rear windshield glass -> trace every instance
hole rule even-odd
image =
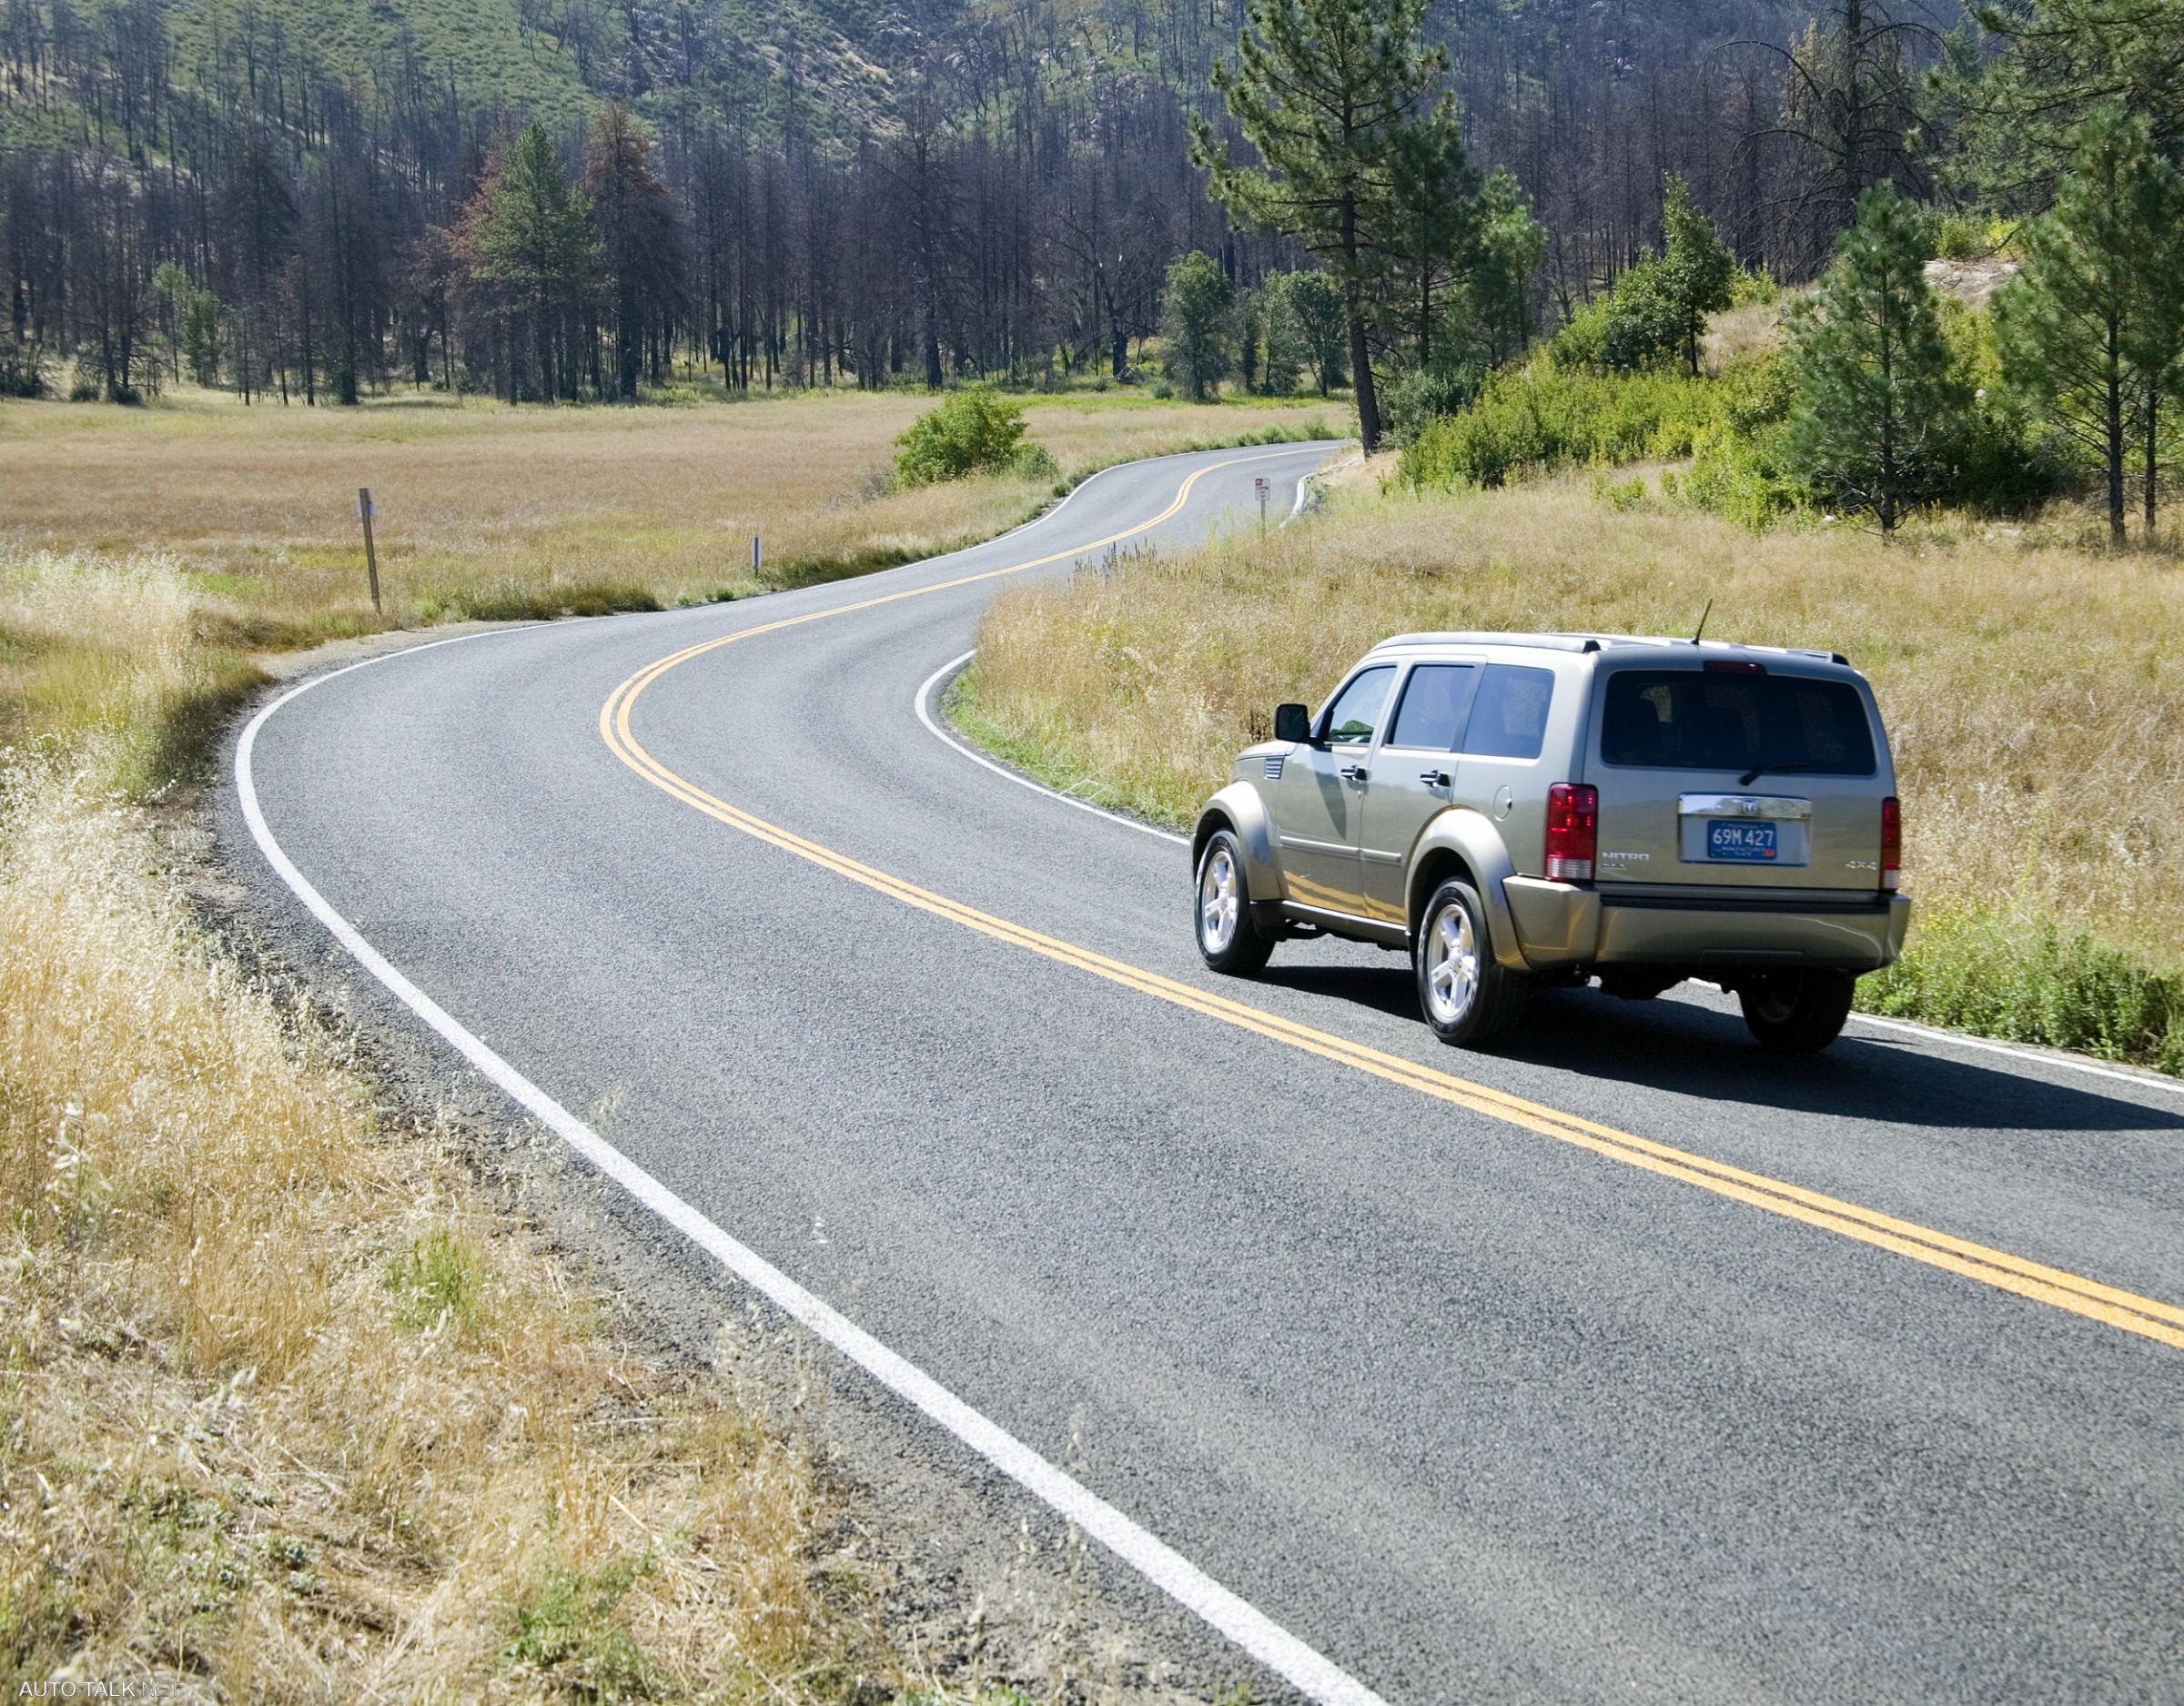
[[[1870,776],[1876,770],[1875,749],[1861,694],[1848,682],[1780,675],[1732,675],[1697,671],[1621,671],[1608,680],[1602,742],[1602,760],[1614,766],[1744,771],[1762,764],[1790,773]]]
[[[1484,670],[1466,730],[1462,751],[1470,754],[1534,760],[1540,755],[1553,689],[1554,673],[1547,669],[1491,663]]]

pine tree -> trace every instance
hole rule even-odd
[[[1697,378],[1699,342],[1708,315],[1728,307],[1736,268],[1734,257],[1721,238],[1713,219],[1691,204],[1687,185],[1681,177],[1671,173],[1666,178],[1663,218],[1663,251],[1659,266],[1662,294],[1675,311],[1690,375]]]
[[[1480,236],[1478,259],[1468,282],[1469,308],[1486,365],[1498,366],[1522,353],[1531,339],[1532,288],[1545,250],[1546,232],[1535,218],[1522,187],[1506,167],[1497,167],[1486,178],[1480,194]]]
[[[1389,243],[1390,280],[1385,294],[1391,328],[1409,338],[1412,366],[1421,372],[1432,368],[1437,356],[1454,353],[1435,348],[1435,332],[1451,309],[1463,306],[1463,285],[1477,264],[1481,220],[1479,176],[1468,165],[1451,108],[1442,107],[1423,122],[1397,132],[1390,153]]]
[[[2081,126],[2070,170],[2062,177],[2055,206],[2021,233],[2022,271],[1996,298],[1997,334],[2006,378],[2037,403],[2050,420],[2098,459],[2103,470],[2110,542],[2120,546],[2125,537],[2126,479],[2135,415],[2145,424],[2149,530],[2158,465],[2159,409],[2179,355],[2178,221],[2184,217],[2184,181],[2152,149],[2147,124],[2110,106],[2098,110]]]
[[[1834,264],[1793,319],[1792,358],[1799,399],[1788,430],[1792,459],[1812,485],[1845,509],[1871,510],[1886,537],[1908,510],[1933,493],[1938,461],[1965,399],[1951,376],[1935,298],[1923,271],[1932,245],[1923,212],[1884,181],[1859,197],[1857,222],[1837,238]]]
[[[465,234],[474,278],[494,288],[498,312],[528,329],[541,397],[575,396],[579,374],[570,335],[572,316],[591,292],[599,257],[586,197],[571,184],[542,124],[534,120],[503,151],[482,181],[465,217]],[[511,399],[518,390],[511,364]]]
[[[1384,312],[1403,246],[1400,185],[1422,163],[1444,168],[1451,150],[1413,139],[1420,130],[1454,135],[1453,105],[1433,92],[1450,64],[1444,49],[1425,45],[1423,31],[1431,0],[1250,0],[1237,65],[1217,66],[1212,80],[1263,166],[1239,166],[1203,119],[1193,120],[1192,160],[1208,174],[1208,192],[1247,227],[1274,230],[1299,239],[1323,262],[1341,288],[1362,442],[1369,454],[1378,447],[1381,422],[1368,345],[1369,328]]]

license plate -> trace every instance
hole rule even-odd
[[[1774,862],[1778,855],[1775,823],[1719,821],[1707,824],[1707,855],[1710,860],[1745,862]]]

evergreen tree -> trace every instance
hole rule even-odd
[[[1450,63],[1443,48],[1425,45],[1423,31],[1431,0],[1249,0],[1238,65],[1217,66],[1212,79],[1262,166],[1239,166],[1203,118],[1194,120],[1192,160],[1208,173],[1208,192],[1247,227],[1278,231],[1301,241],[1331,271],[1342,292],[1361,438],[1368,454],[1377,449],[1381,425],[1368,345],[1369,328],[1381,316],[1404,245],[1403,188],[1410,173],[1445,170],[1451,156],[1461,160],[1451,101],[1434,93]]]
[[[1656,366],[1681,356],[1694,378],[1698,373],[1698,345],[1708,314],[1728,306],[1736,263],[1708,217],[1691,205],[1684,180],[1671,173],[1664,185],[1662,254],[1633,268],[1616,281],[1602,328],[1601,359],[1609,368],[1624,371]]]
[[[1810,485],[1846,509],[1870,510],[1887,536],[1906,512],[1933,493],[1939,462],[1964,400],[1952,377],[1935,299],[1924,272],[1932,244],[1923,211],[1884,181],[1859,197],[1857,222],[1837,238],[1835,258],[1812,298],[1802,303],[1793,318],[1791,356],[1799,399],[1788,429],[1791,458]]]
[[[1163,318],[1166,367],[1171,379],[1195,401],[1204,401],[1233,367],[1235,356],[1234,298],[1233,287],[1214,258],[1199,250],[1178,257],[1168,269]]]
[[[2184,217],[2184,180],[2153,151],[2146,122],[2111,106],[2098,109],[2080,128],[2077,151],[2053,208],[2022,232],[2023,270],[1996,298],[1997,340],[2007,379],[2037,403],[2048,419],[2099,460],[2103,471],[2111,543],[2124,541],[2126,471],[2135,415],[2146,428],[2146,481],[2149,531],[2158,475],[2159,409],[2179,359],[2179,219]]]
[[[1465,306],[1462,287],[1476,264],[1480,232],[1479,177],[1468,165],[1451,108],[1443,106],[1425,121],[1397,132],[1390,150],[1389,242],[1390,279],[1385,294],[1391,328],[1410,343],[1410,359],[1416,371],[1431,370],[1438,357],[1453,356],[1463,340],[1453,336],[1437,351],[1436,332],[1444,318]]]
[[[1713,219],[1691,205],[1687,185],[1673,173],[1666,179],[1663,219],[1664,249],[1659,263],[1661,294],[1674,311],[1690,374],[1697,377],[1699,339],[1709,314],[1729,307],[1736,266],[1734,256],[1721,239]]]
[[[1496,167],[1481,189],[1478,257],[1468,282],[1469,307],[1474,330],[1488,367],[1499,366],[1522,352],[1531,340],[1532,289],[1545,250],[1546,232],[1534,217],[1522,187],[1506,167]]]
[[[467,214],[465,234],[475,278],[494,289],[498,313],[527,334],[536,368],[538,396],[575,396],[579,372],[573,344],[573,317],[591,291],[599,257],[586,197],[571,184],[542,124],[534,119],[503,151],[483,179]],[[509,369],[511,400],[520,394],[512,358]]]
[[[2144,120],[2155,146],[2172,158],[2184,145],[2184,0],[1992,0],[1975,8],[1981,35],[1954,42],[1942,67],[1941,94],[1960,145],[1953,173],[1997,205],[2037,210],[2048,206],[2082,139],[2083,126],[2100,109],[2110,106]]]

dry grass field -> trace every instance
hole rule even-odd
[[[883,1640],[875,1588],[833,1551],[838,1508],[799,1436],[762,1397],[794,1364],[738,1347],[736,1389],[646,1352],[522,1215],[490,1199],[441,1131],[397,1117],[306,1012],[245,981],[195,922],[149,803],[198,776],[224,721],[264,679],[264,651],[456,616],[531,616],[741,594],[944,550],[1025,519],[1047,489],[1001,477],[899,494],[885,489],[892,442],[923,399],[842,396],[679,409],[532,410],[392,403],[350,410],[253,408],[198,396],[143,409],[0,403],[0,1689],[130,1682],[198,1700],[867,1701],[910,1689],[950,1700]],[[1320,409],[1183,408],[1096,396],[1034,404],[1032,429],[1067,478],[1119,459],[1306,425]],[[386,612],[366,599],[354,494],[375,489]],[[763,580],[747,570],[752,532],[767,540]]]
[[[518,616],[703,599],[850,573],[970,543],[1021,520],[1051,493],[1047,486],[1002,475],[899,492],[887,485],[895,438],[930,401],[913,394],[834,394],[674,408],[511,409],[475,400],[395,399],[349,410],[241,404],[221,395],[190,391],[147,409],[0,403],[0,552],[117,557],[152,550],[167,554],[258,643],[283,645],[456,615]],[[1136,395],[1083,393],[1029,403],[1030,436],[1071,479],[1111,462],[1333,418],[1326,407],[1160,404]],[[355,492],[371,488],[386,614],[375,619],[367,594]],[[762,536],[765,568],[752,577],[749,542]]]
[[[795,1435],[764,1428],[720,1378],[670,1372],[617,1342],[604,1302],[575,1287],[520,1218],[482,1206],[470,1176],[432,1131],[382,1127],[368,1086],[208,953],[127,813],[64,782],[16,774],[6,800],[0,887],[0,1679],[9,1698],[35,1684],[163,1680],[169,1693],[205,1700],[818,1698],[896,1675],[860,1603],[829,1598],[821,1552],[834,1515]]]
[[[2018,528],[1939,520],[1920,524],[1890,549],[1850,527],[1753,532],[1656,498],[1626,513],[1596,500],[1579,477],[1499,491],[1420,496],[1352,483],[1326,511],[1265,541],[1246,536],[1185,556],[1001,593],[986,617],[966,712],[978,731],[1053,777],[1170,823],[1191,816],[1240,746],[1264,736],[1276,702],[1321,699],[1348,663],[1381,636],[1407,630],[1482,628],[1689,633],[1710,599],[1709,636],[1840,650],[1871,675],[1891,729],[1906,809],[1906,886],[1919,900],[1912,953],[1902,972],[1863,987],[1892,1010],[2184,1067],[2184,577],[2168,554],[2105,555],[2086,549],[2078,516]]]

